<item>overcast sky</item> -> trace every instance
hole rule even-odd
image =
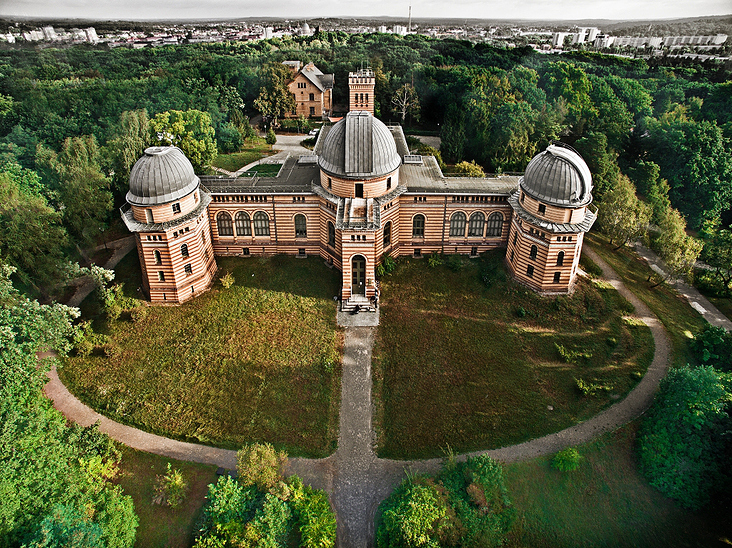
[[[95,19],[133,19],[137,20],[170,19],[258,17],[268,16],[295,19],[329,16],[371,17],[376,16],[407,17],[410,0],[372,0],[368,1],[338,0],[72,0],[0,0],[0,15],[34,17],[61,17]],[[541,19],[613,19],[618,20],[671,18],[730,14],[732,10],[732,0],[520,0],[516,1],[496,0],[412,0],[412,16],[416,17]]]

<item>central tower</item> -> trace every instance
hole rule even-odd
[[[349,111],[366,111],[373,115],[374,113],[374,101],[375,79],[374,72],[369,68],[361,69],[358,72],[349,72]]]

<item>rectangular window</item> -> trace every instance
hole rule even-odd
[[[172,204],[172,210],[174,214],[178,214],[182,212],[181,211],[180,203],[176,203]]]
[[[158,281],[163,282],[165,281],[165,276],[164,271],[158,271]]]
[[[364,188],[363,183],[355,183],[355,198],[361,198],[365,197],[363,192]]]
[[[153,223],[153,213],[151,209],[146,209],[146,219],[147,223]]]
[[[420,257],[422,256],[421,251],[421,249],[417,248],[418,249],[414,249],[414,257]]]
[[[187,276],[193,275],[192,274],[192,268],[191,264],[186,264],[184,268],[184,270]]]
[[[532,265],[528,265],[527,270],[527,276],[529,277],[533,277],[534,271],[534,266]]]
[[[471,250],[470,255],[473,256],[477,256],[478,252],[478,248],[476,247],[471,247]]]
[[[553,283],[556,283],[554,284],[560,283],[561,274],[560,272],[554,272]]]
[[[315,107],[310,107],[309,110],[309,115],[312,116],[310,117],[315,116]]]
[[[249,248],[243,248],[243,252],[242,250],[243,255],[247,256],[250,255],[250,251]]]
[[[306,256],[306,252],[305,248],[299,248],[298,250],[298,254],[301,258],[302,257]]]
[[[539,204],[538,209],[539,214],[545,215],[544,214],[546,213],[546,205],[544,204]]]

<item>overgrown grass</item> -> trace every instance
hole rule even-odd
[[[654,286],[656,276],[646,263],[633,251],[626,248],[614,249],[601,234],[588,234],[586,242],[610,265],[623,280],[626,286],[653,311],[665,326],[673,345],[673,365],[678,366],[696,362],[689,348],[690,338],[702,329],[705,321],[698,313],[689,306],[688,302],[674,290],[665,285]],[[647,280],[652,275],[652,282]]]
[[[457,452],[498,447],[523,441],[558,430],[590,417],[629,391],[639,380],[652,360],[654,344],[648,328],[624,321],[623,317],[633,307],[608,285],[581,280],[573,296],[544,298],[506,278],[502,250],[476,259],[451,259],[432,269],[425,260],[402,260],[392,276],[383,279],[381,323],[374,352],[374,378],[377,409],[378,448],[380,456],[396,458],[418,458],[437,455],[448,445]],[[593,396],[583,395],[577,385],[578,378],[600,387]]]
[[[216,467],[212,466],[175,460],[121,446],[123,454],[119,483],[126,494],[133,498],[135,510],[140,522],[138,527],[135,546],[141,548],[186,548],[192,545],[194,529],[204,504],[208,484],[217,482]],[[176,509],[158,505],[152,503],[156,476],[165,474],[167,463],[171,463],[174,468],[180,470],[189,486],[184,502]]]
[[[241,151],[235,153],[218,155],[212,163],[213,166],[233,172],[250,163],[268,156],[272,154],[271,146],[265,143],[264,139],[258,138],[253,141],[247,141]]]
[[[342,334],[335,324],[335,311],[332,299],[340,284],[339,273],[328,269],[319,258],[297,259],[278,255],[272,258],[219,258],[220,274],[231,271],[237,282],[228,290],[217,283],[210,291],[181,306],[152,306],[147,317],[134,323],[127,317],[111,323],[97,318],[95,329],[109,336],[114,356],[68,357],[60,374],[69,388],[86,403],[115,420],[170,437],[237,449],[245,442],[268,441],[294,455],[324,456],[335,450],[339,413]],[[135,295],[140,279],[136,255],[131,254],[118,266],[118,276],[126,281],[125,293]],[[95,309],[93,300],[81,307],[87,317],[93,316]]]
[[[732,532],[728,505],[711,508],[699,513],[683,510],[648,485],[647,481],[638,473],[634,453],[637,420],[615,432],[606,434],[594,441],[578,448],[582,457],[579,468],[572,472],[561,472],[551,467],[551,456],[504,466],[504,477],[517,514],[508,546],[542,548],[593,546],[618,547],[720,546],[729,544]]]

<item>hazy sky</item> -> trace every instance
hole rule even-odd
[[[171,19],[261,17],[268,16],[295,19],[328,16],[390,16],[407,17],[410,0],[372,0],[368,1],[318,0],[305,1],[287,0],[20,0],[0,0],[0,15],[102,19]],[[417,17],[542,19],[655,19],[727,14],[732,13],[732,0],[520,0],[516,1],[496,0],[412,0],[412,16]]]

